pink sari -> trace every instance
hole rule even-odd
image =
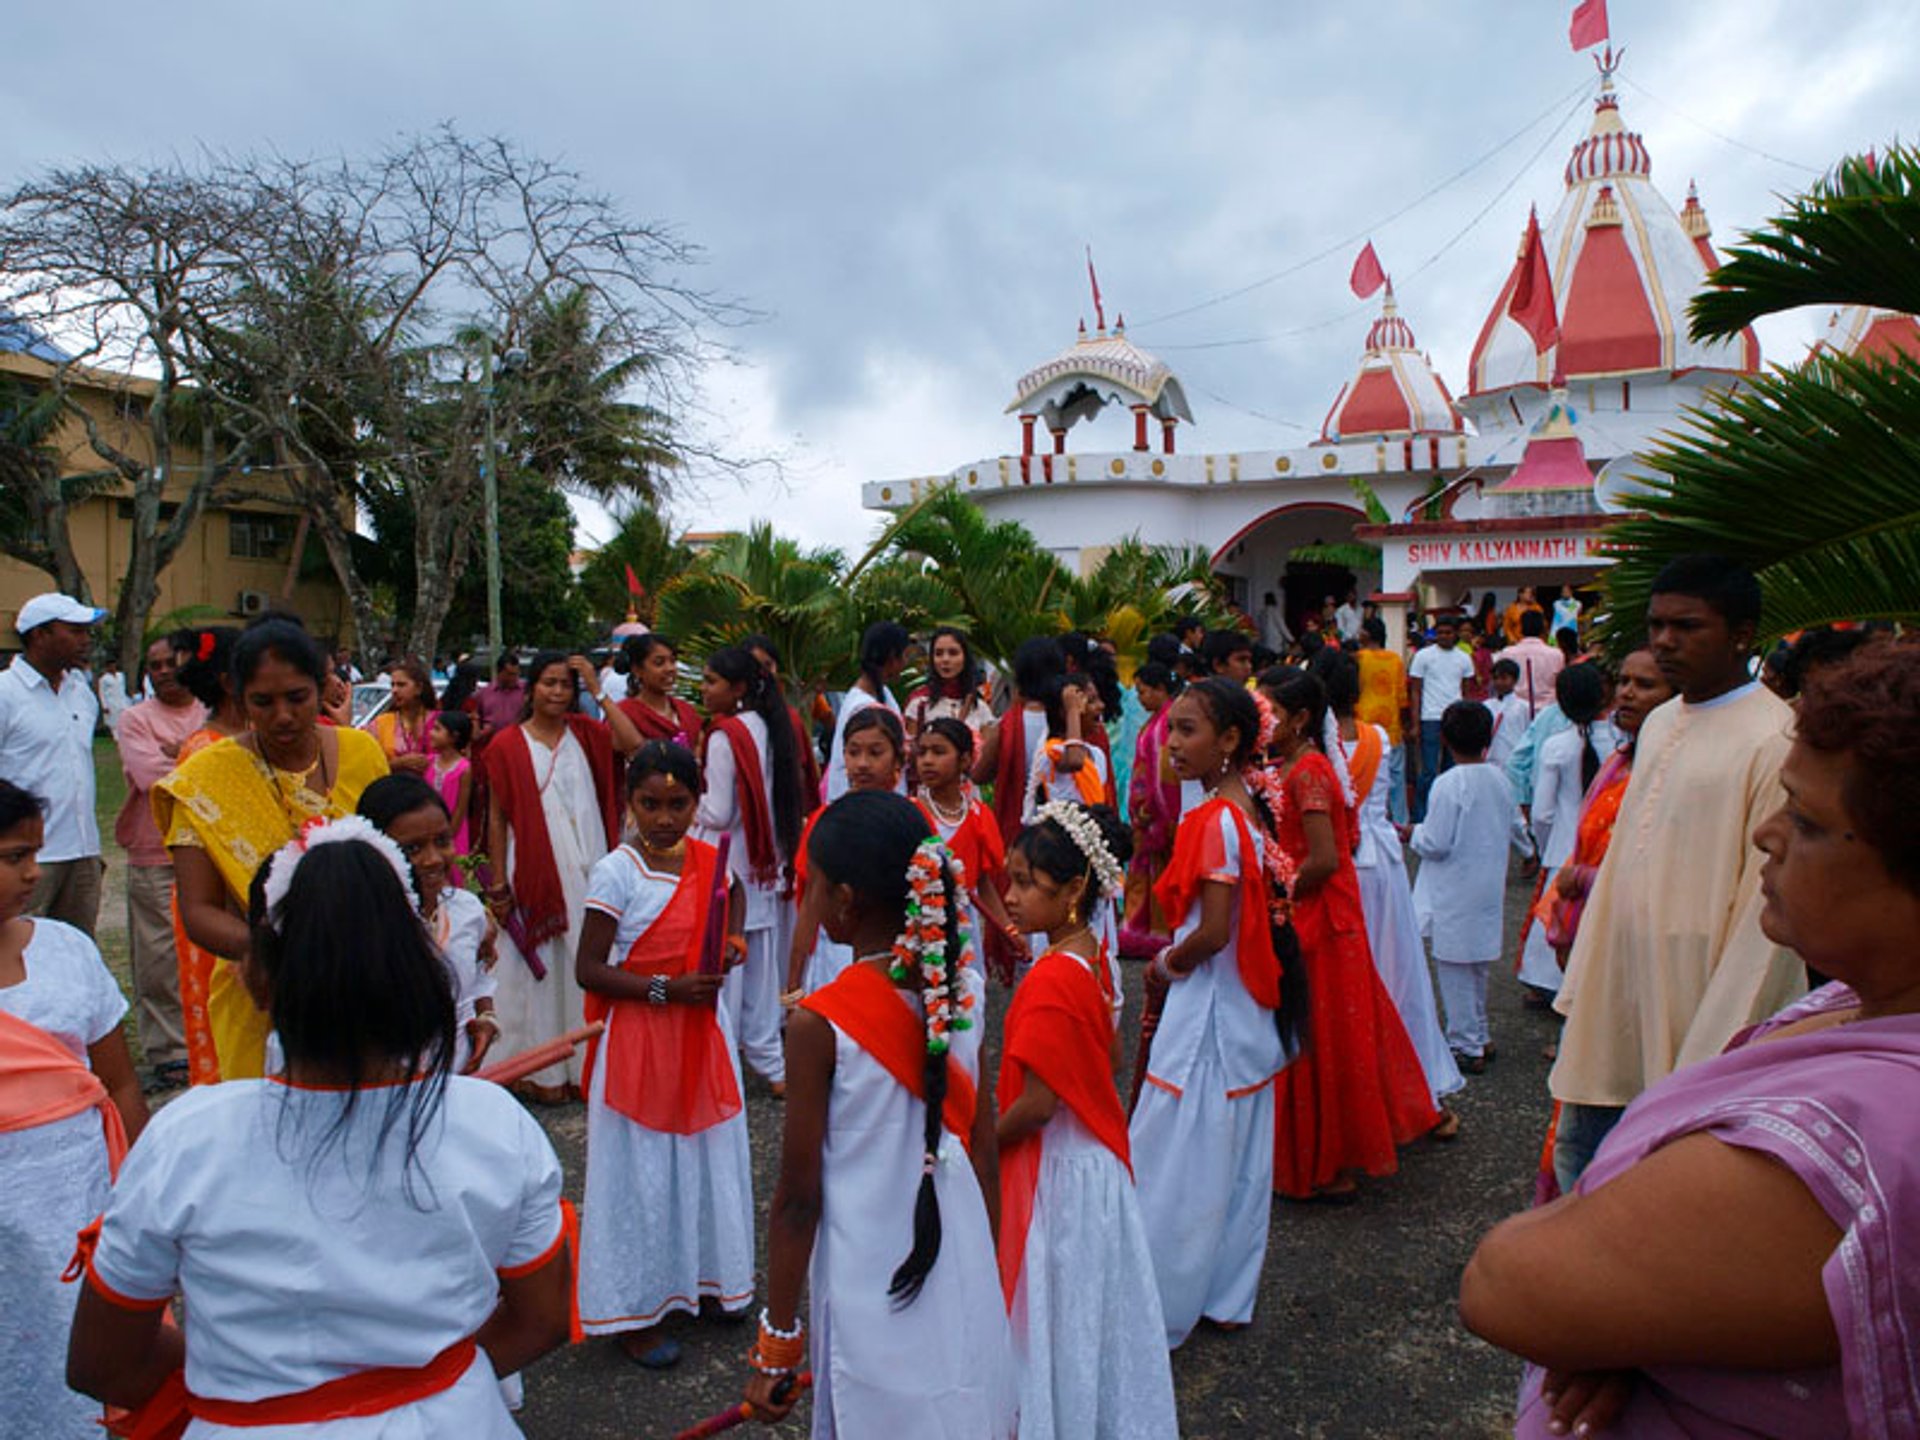
[[[1135,851],[1127,871],[1123,922],[1118,935],[1120,954],[1130,957],[1151,956],[1169,941],[1168,927],[1155,899],[1154,888],[1171,855],[1181,816],[1181,789],[1166,760],[1165,749],[1170,705],[1165,705],[1146,722],[1136,740],[1128,791],[1126,819],[1137,826]]]
[[[1823,1271],[1824,1288],[1842,1349],[1839,1366],[1793,1372],[1664,1366],[1641,1372],[1632,1400],[1607,1433],[1638,1437],[1703,1437],[1708,1440],[1850,1436],[1887,1440],[1920,1434],[1920,1259],[1912,1245],[1920,1229],[1920,1147],[1914,1144],[1913,1114],[1920,1109],[1920,1017],[1902,1016],[1815,1031],[1759,1046],[1748,1042],[1793,1021],[1858,1003],[1847,986],[1832,983],[1736,1038],[1724,1054],[1670,1075],[1637,1098],[1602,1146],[1577,1187],[1584,1194],[1603,1186],[1663,1145],[1696,1132],[1766,1154],[1798,1177],[1843,1234]],[[1542,1371],[1527,1367],[1515,1437],[1546,1437],[1549,1412],[1539,1396]]]

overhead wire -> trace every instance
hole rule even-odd
[[[1678,108],[1625,75],[1617,75],[1617,79],[1665,110],[1728,145],[1780,165],[1814,175],[1825,174],[1823,170],[1786,157],[1780,156],[1737,139]]]

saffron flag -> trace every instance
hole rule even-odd
[[[1350,276],[1350,286],[1356,296],[1363,300],[1375,293],[1386,283],[1387,277],[1372,244],[1369,240],[1355,260]]]
[[[1560,337],[1551,276],[1544,250],[1543,240],[1536,211],[1531,212],[1514,286],[1507,312],[1532,337],[1537,353],[1543,354],[1557,343]]]
[[[1571,47],[1577,52],[1606,41],[1610,38],[1606,0],[1580,0],[1572,14],[1569,35]]]
[[[625,567],[625,575],[628,591],[634,598],[640,598],[644,593],[643,587],[629,562]]]
[[[1090,248],[1088,245],[1086,253],[1093,302],[1096,313],[1096,321],[1098,329],[1105,331],[1104,309]]]

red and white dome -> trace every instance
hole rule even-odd
[[[1828,349],[1846,355],[1889,359],[1904,354],[1920,361],[1920,320],[1909,314],[1857,305],[1837,309],[1830,316],[1823,336],[1814,346],[1814,354]]]
[[[1366,350],[1354,377],[1343,386],[1324,420],[1320,441],[1328,443],[1372,437],[1401,438],[1414,436],[1462,433],[1465,424],[1446,387],[1426,356],[1416,349],[1412,328],[1398,313],[1391,285],[1387,287],[1381,314],[1368,331]]]
[[[1642,137],[1625,129],[1609,73],[1604,72],[1591,133],[1575,146],[1565,170],[1566,191],[1542,233],[1561,332],[1559,343],[1543,354],[1507,311],[1521,270],[1518,260],[1502,286],[1473,346],[1468,393],[1477,395],[1521,385],[1545,387],[1557,376],[1574,379],[1704,370],[1751,373],[1759,366],[1759,344],[1749,330],[1733,341],[1694,341],[1687,336],[1687,305],[1717,264],[1705,213],[1691,188],[1685,211],[1677,214],[1650,181],[1651,157]]]
[[[1193,417],[1179,380],[1164,362],[1127,339],[1122,317],[1110,332],[1102,328],[1090,337],[1083,322],[1077,343],[1022,376],[1006,412],[1040,417],[1049,430],[1062,431],[1078,420],[1089,418],[1107,404],[1146,408],[1154,417],[1191,422]]]

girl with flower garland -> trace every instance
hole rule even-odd
[[[628,763],[629,839],[595,865],[589,883],[575,977],[587,995],[586,1018],[608,1024],[587,1055],[587,1157],[578,1295],[583,1331],[617,1336],[626,1356],[650,1369],[667,1369],[681,1358],[677,1341],[657,1341],[653,1330],[667,1315],[712,1301],[724,1312],[740,1312],[752,1297],[754,1256],[751,1156],[730,1018],[720,1000],[727,970],[742,958],[745,896],[737,878],[719,876],[716,848],[690,836],[702,779],[692,752],[677,744],[650,740]],[[708,933],[717,888],[729,894],[720,964],[707,969]]]
[[[924,723],[914,748],[918,784],[916,802],[940,838],[963,867],[970,898],[974,933],[983,936],[989,923],[1005,936],[1018,962],[1028,959],[1027,936],[1012,920],[1001,893],[1007,882],[1005,845],[992,811],[976,797],[967,778],[974,744],[973,732],[966,723],[952,717],[938,717]],[[999,977],[1006,983],[1012,982],[1011,969]]]
[[[1281,973],[1274,947],[1263,823],[1244,775],[1261,741],[1260,715],[1249,692],[1225,679],[1198,681],[1171,704],[1166,751],[1179,778],[1200,783],[1208,797],[1184,816],[1158,894],[1175,939],[1148,966],[1149,993],[1164,996],[1130,1130],[1140,1204],[1154,1263],[1169,1348],[1180,1346],[1203,1316],[1223,1328],[1241,1328],[1251,1319],[1268,1238],[1273,1157],[1273,1081],[1287,1061],[1274,1013],[1280,1002]]]
[[[777,1422],[797,1397],[774,1398],[779,1379],[810,1362],[814,1385],[813,1436],[818,1440],[937,1436],[944,1440],[1004,1440],[1014,1434],[1017,1398],[987,1202],[997,1195],[993,1101],[980,1093],[980,979],[968,965],[961,913],[964,879],[918,809],[896,794],[852,792],[823,811],[808,842],[816,909],[830,935],[853,949],[856,959],[835,982],[806,999],[788,1022],[788,1092],[779,1176],[769,1216],[767,1288],[745,1396],[759,1417]],[[803,1278],[810,1297],[810,1338],[798,1307]]]
[[[810,842],[813,829],[825,812],[816,809],[803,830],[795,860],[794,898],[795,920],[789,948],[786,989],[781,1002],[789,1007],[801,997],[831,983],[853,960],[853,951],[833,939],[825,926],[822,911],[810,907],[810,896],[817,905],[821,898],[811,885]],[[875,790],[898,792],[907,746],[898,716],[882,706],[868,705],[849,718],[840,739],[848,793]]]
[[[1274,821],[1273,838],[1291,866],[1291,913],[1305,971],[1307,1002],[1304,1051],[1276,1085],[1274,1189],[1292,1199],[1347,1200],[1356,1194],[1355,1172],[1379,1177],[1397,1170],[1397,1148],[1444,1124],[1414,1047],[1372,960],[1353,857],[1358,825],[1346,781],[1330,756],[1339,751],[1337,726],[1329,744],[1326,692],[1314,675],[1295,671],[1273,686],[1275,717],[1271,766],[1256,779]]]
[[[1114,1082],[1116,993],[1107,955],[1086,921],[1096,897],[1120,892],[1131,841],[1115,816],[1056,800],[1042,809],[1009,854],[1009,905],[1026,928],[1045,933],[1049,946],[1021,983],[1008,1012],[997,1096],[1001,1197],[998,1259],[1021,1379],[1021,1440],[1051,1440],[1057,1436],[1144,1440],[1179,1434],[1155,1271],[1133,1183],[1126,1119]]]

